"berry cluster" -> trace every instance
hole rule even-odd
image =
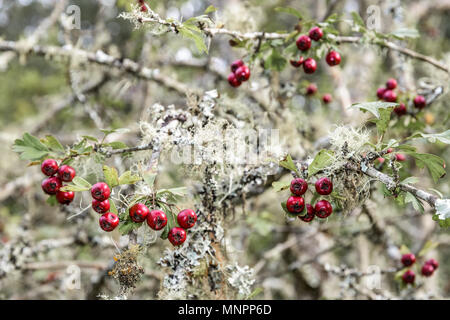
[[[119,223],[119,219],[117,215],[109,211],[110,207],[109,196],[110,198],[111,191],[107,183],[102,182],[98,182],[92,186],[91,191],[91,195],[93,199],[92,204],[93,210],[103,215],[99,219],[99,224],[102,229],[107,232],[111,232],[117,227]]]
[[[331,204],[326,200],[319,200],[314,207],[310,204],[306,204],[306,214],[301,215],[305,208],[305,200],[303,196],[306,192],[308,188],[308,183],[304,179],[296,178],[291,181],[290,190],[292,194],[288,199],[286,203],[286,207],[289,213],[296,215],[304,222],[311,222],[315,216],[324,219],[330,216],[333,211]],[[328,177],[324,177],[317,180],[315,184],[315,188],[318,195],[327,195],[331,194],[333,187],[332,181]]]
[[[306,94],[309,95],[314,95],[318,90],[317,85],[313,83],[311,83],[307,86],[306,90]],[[327,93],[322,96],[322,101],[326,104],[330,103],[332,101],[332,97],[331,94]]]
[[[394,91],[397,87],[397,82],[395,78],[391,78],[386,81],[385,87],[378,88],[376,94],[378,98],[387,102],[397,102],[398,98],[397,93]],[[416,95],[413,100],[414,107],[420,110],[426,107],[426,100],[424,96],[420,95]],[[398,106],[394,108],[394,113],[400,117],[407,114],[407,108],[405,102],[400,102]]]
[[[143,0],[138,0],[138,3],[140,7],[140,11],[142,12],[146,12],[148,11],[146,2]]]
[[[297,48],[301,51],[304,52],[308,51],[311,47],[312,43],[312,40],[319,41],[323,36],[323,31],[317,26],[310,29],[308,35],[301,35],[296,41]],[[296,68],[298,68],[303,65],[303,69],[305,73],[310,74],[315,72],[317,68],[317,62],[312,58],[308,58],[304,59],[302,55],[298,60],[290,60],[291,65]],[[326,57],[326,61],[329,66],[335,66],[341,63],[341,57],[339,53],[333,50],[328,52]]]
[[[49,195],[56,195],[56,198],[59,203],[67,205],[73,201],[75,195],[73,191],[59,191],[63,186],[63,182],[68,182],[72,181],[76,174],[76,171],[71,167],[67,165],[63,165],[59,167],[56,160],[52,159],[47,159],[42,162],[41,166],[41,170],[43,174],[49,177],[42,181],[41,186],[44,192]]]
[[[423,264],[421,270],[421,274],[426,277],[430,277],[434,272],[438,268],[439,264],[435,259],[429,259]],[[415,255],[411,253],[407,253],[402,255],[401,260],[402,264],[406,267],[412,266],[416,261]],[[413,284],[415,281],[415,274],[413,270],[409,269],[402,274],[402,279],[405,284]]]
[[[396,153],[394,156],[396,161],[402,162],[406,160],[406,156],[404,154],[400,153]],[[381,169],[382,166],[385,161],[385,158],[381,157],[378,157],[377,160],[380,165],[381,166],[377,169]],[[393,152],[393,150],[392,148],[388,148],[386,152],[388,154]]]
[[[243,82],[247,81],[250,77],[250,71],[249,67],[245,65],[243,61],[239,59],[239,60],[234,61],[231,65],[231,72],[233,72],[229,74],[228,79],[229,84],[233,87],[239,87],[242,83]]]

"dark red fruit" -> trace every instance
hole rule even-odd
[[[330,51],[327,55],[326,57],[326,61],[329,66],[334,66],[339,65],[341,61],[341,57],[339,53],[335,51]]]
[[[396,115],[399,116],[399,117],[407,114],[407,110],[405,104],[401,103],[399,103],[401,104],[393,109],[395,110],[393,110]]]
[[[307,183],[304,179],[298,178],[291,180],[290,189],[291,193],[297,196],[301,196],[302,195],[306,192],[308,188],[308,184]]]
[[[62,184],[61,180],[57,177],[49,177],[42,182],[41,186],[44,192],[50,195],[55,195],[59,190],[62,186]]]
[[[287,211],[293,214],[297,214],[301,213],[304,209],[305,205],[304,199],[303,197],[295,196],[290,196],[287,201],[286,204]]]
[[[194,210],[189,209],[185,209],[180,212],[177,217],[178,224],[184,229],[188,229],[193,227],[195,224],[197,220],[197,216]]]
[[[76,174],[76,173],[75,169],[70,166],[66,165],[62,165],[58,170],[58,176],[62,181],[67,182],[71,182],[75,176]]]
[[[329,93],[325,94],[324,94],[322,98],[323,102],[327,104],[331,102],[332,101],[332,97],[331,94],[327,94]]]
[[[398,162],[404,161],[406,160],[406,156],[403,154],[397,153],[399,154],[395,154],[396,161],[400,161]]]
[[[236,73],[234,72],[240,67],[244,65],[244,63],[241,59],[237,60],[232,63],[230,68],[232,73]]]
[[[141,223],[146,220],[147,217],[150,211],[146,205],[141,203],[135,203],[129,210],[129,215],[131,219],[131,220],[137,223]]]
[[[65,191],[58,191],[56,194],[56,198],[59,203],[62,204],[68,205],[73,201],[75,194],[73,191],[63,192]]]
[[[229,84],[233,87],[239,87],[241,85],[241,81],[238,79],[234,73],[230,73],[232,74],[229,74],[228,79]]]
[[[294,67],[297,68],[301,66],[303,64],[304,60],[303,56],[302,56],[297,60],[290,60],[290,64]]]
[[[42,173],[48,176],[52,176],[57,173],[58,169],[58,165],[55,159],[47,159],[43,161],[41,165],[41,169]]]
[[[317,68],[317,64],[315,60],[312,58],[308,58],[304,61],[303,66],[304,72],[308,74],[311,74],[315,72]]]
[[[101,216],[99,220],[99,224],[102,229],[107,232],[113,231],[117,226],[119,223],[119,219],[117,215],[113,213],[109,212],[107,212]]]
[[[415,280],[415,274],[412,270],[408,270],[402,275],[402,279],[405,284],[413,284]]]
[[[392,90],[396,88],[397,86],[397,81],[393,78],[391,78],[387,80],[386,84],[386,88]]]
[[[316,93],[318,89],[316,85],[317,84],[311,83],[311,85],[310,83],[306,89],[306,94],[311,95],[315,94]]]
[[[387,102],[396,102],[397,100],[397,96],[395,92],[391,90],[386,90],[383,95],[383,100],[385,100]]]
[[[434,269],[437,269],[439,267],[439,263],[434,259],[432,258],[430,259],[425,262],[425,264],[429,264],[433,266]]]
[[[414,104],[416,108],[421,109],[425,108],[426,106],[426,102],[425,97],[421,95],[417,95],[414,99]]]
[[[321,195],[328,195],[332,192],[333,188],[333,186],[332,182],[329,178],[325,177],[322,177],[316,181],[315,186],[316,192]]]
[[[101,201],[103,201],[109,198],[111,192],[109,187],[106,183],[102,182],[98,182],[100,183],[96,183],[91,189],[91,194],[94,199]]]
[[[166,226],[167,222],[167,217],[165,213],[163,211],[159,210],[152,210],[147,216],[147,223],[151,229],[156,230],[160,230]]]
[[[377,96],[379,99],[383,99],[383,96],[386,90],[386,88],[382,87],[381,87],[377,89]]]
[[[311,204],[306,204],[306,206],[307,212],[305,216],[299,216],[299,220],[300,219],[305,222],[310,222],[314,219],[315,215],[315,211],[313,207],[313,206],[309,205]]]
[[[98,213],[103,214],[109,211],[110,207],[110,203],[108,199],[101,201],[94,199],[93,198],[92,205],[93,210],[97,212]]]
[[[244,65],[240,67],[235,71],[235,75],[238,80],[243,81],[247,81],[250,77],[250,70],[248,66],[246,66]]]
[[[186,231],[182,228],[178,227],[174,227],[169,231],[168,238],[172,245],[177,246],[181,245],[186,239]]]
[[[326,200],[321,200],[317,202],[314,208],[316,216],[323,219],[328,217],[332,214],[333,210],[331,204]]]
[[[312,40],[317,41],[319,41],[323,36],[323,32],[320,28],[316,26],[316,27],[311,28],[309,32],[309,36]]]
[[[387,151],[387,153],[389,153],[393,152],[393,148],[388,148]]]
[[[406,267],[410,266],[415,263],[416,259],[415,255],[411,253],[407,253],[402,255],[401,260],[402,264]]]
[[[427,277],[431,276],[434,272],[435,268],[430,264],[424,264],[422,267],[421,271],[422,275]]]
[[[311,46],[311,39],[309,36],[305,35],[302,35],[297,39],[296,44],[299,50],[303,51],[307,51]]]
[[[143,12],[147,12],[147,7],[144,5],[143,4],[140,8],[140,11]]]

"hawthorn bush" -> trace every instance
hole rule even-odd
[[[446,172],[450,140],[447,94],[450,70],[448,4],[439,1],[394,3],[387,1],[247,1],[60,1],[0,2],[0,76],[2,141],[0,206],[0,299],[421,299],[448,298],[450,202],[450,186]]]

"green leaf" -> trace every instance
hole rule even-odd
[[[156,196],[158,198],[164,197],[165,198],[169,201],[171,201],[175,202],[179,197],[183,197],[187,195],[187,188],[185,187],[180,187],[176,188],[166,189],[161,189],[157,191]]]
[[[388,36],[391,36],[398,39],[413,38],[417,38],[420,36],[419,32],[415,29],[404,28],[400,28],[388,34]]]
[[[165,239],[167,239],[169,231],[174,227],[177,226],[177,221],[176,217],[170,208],[170,207],[165,204],[159,203],[159,205],[166,215],[167,217],[167,224],[164,229],[160,236],[160,238]]]
[[[72,181],[72,183],[68,185],[61,188],[61,191],[71,191],[78,192],[90,190],[92,186],[89,182],[82,178],[78,176],[76,176]]]
[[[215,12],[217,9],[212,5],[211,5],[203,12],[206,14],[213,12]]]
[[[414,147],[409,145],[403,144],[404,145],[400,145],[396,147],[395,146],[396,150],[410,152],[415,152],[417,149]]]
[[[317,154],[311,164],[309,165],[308,170],[308,177],[312,176],[324,168],[332,164],[334,155],[333,151],[332,151],[324,149]]]
[[[409,192],[406,192],[405,201],[405,203],[411,203],[416,211],[418,211],[422,213],[424,213],[424,208],[420,200],[414,196],[414,195]]]
[[[30,160],[32,161],[37,160],[41,160],[49,154],[49,150],[44,144],[39,141],[39,139],[33,136],[28,133],[24,133],[22,139],[16,139],[12,147],[12,150],[17,153],[19,153],[20,158],[23,160]]]
[[[259,287],[257,288],[246,297],[245,296],[245,300],[250,300],[257,296],[259,294],[263,292],[264,291],[262,287]]]
[[[83,138],[90,141],[97,142],[98,142],[98,139],[92,136],[87,135],[83,135],[82,138]]]
[[[398,105],[397,103],[383,102],[368,102],[364,103],[356,103],[351,105],[352,108],[358,108],[363,111],[368,111],[372,113],[377,119],[380,119],[380,109],[385,109],[392,108]]]
[[[56,151],[64,152],[64,148],[60,142],[53,136],[49,135],[47,135],[43,140],[42,138],[42,142],[49,148]]]
[[[178,27],[178,29],[182,36],[183,36],[189,39],[193,40],[197,48],[200,53],[208,53],[208,49],[204,41],[203,34],[200,32],[193,31],[191,26],[183,24],[179,29]]]
[[[304,18],[303,17],[301,13],[297,10],[293,8],[287,7],[277,7],[274,9],[276,12],[280,12],[289,14],[295,16],[300,19]]]
[[[131,220],[126,220],[119,225],[119,232],[123,235],[130,233],[133,230],[138,228],[143,225],[140,223],[136,223]]]
[[[106,143],[105,146],[108,146],[114,149],[124,149],[129,147],[124,143],[119,141],[115,141],[115,142]]]
[[[431,134],[417,133],[411,136],[410,139],[419,137],[427,139],[429,143],[435,143],[438,141],[439,141],[445,144],[450,144],[450,129],[446,131],[441,133]]]
[[[53,206],[57,205],[58,202],[55,195],[52,195],[51,197],[50,195],[46,201],[49,205]]]
[[[119,185],[130,184],[134,184],[142,179],[137,175],[134,175],[130,172],[132,171],[126,171],[119,177],[118,182]]]
[[[419,257],[425,256],[428,252],[436,248],[439,244],[438,242],[434,242],[430,240],[428,240],[424,245],[422,249],[419,251],[418,256]]]
[[[291,171],[293,171],[297,173],[298,175],[298,170],[292,159],[290,155],[288,154],[285,159],[279,162],[279,165]]]
[[[80,186],[85,187],[90,189],[92,186],[89,182],[82,178],[83,177],[76,176],[72,181],[74,184]]]
[[[411,251],[407,246],[402,244],[399,250],[402,255],[405,254],[407,254],[411,252]]]
[[[285,67],[287,63],[287,60],[281,54],[277,49],[273,49],[271,55],[266,59],[265,64],[265,68],[278,71],[282,71]]]
[[[287,182],[275,181],[272,184],[272,186],[276,192],[282,191],[290,188],[290,183]]]
[[[445,163],[443,159],[435,155],[431,154],[426,154],[428,153],[421,154],[414,152],[405,152],[416,159],[416,163],[419,168],[423,168],[426,166],[435,183],[437,183],[440,178],[445,175],[446,172],[444,168]]]
[[[110,209],[109,211],[117,215],[118,213],[117,207],[116,207],[115,203],[112,198],[109,198],[110,205]]]
[[[153,188],[154,183],[157,176],[158,175],[149,171],[148,171],[144,173],[143,172],[142,176],[145,183],[151,188]]]
[[[116,129],[100,129],[101,132],[105,134],[105,136],[107,136],[113,133],[126,133],[130,131],[130,129],[126,128],[118,128]]]
[[[363,20],[359,14],[359,13],[354,11],[352,12],[351,13],[352,17],[354,22],[355,22],[355,24],[364,29],[365,29],[365,25]]]
[[[412,177],[414,176],[407,178],[400,182],[403,184],[415,184],[420,181],[420,179],[416,177]]]
[[[378,110],[380,115],[379,119],[373,121],[376,123],[378,134],[380,136],[382,136],[386,132],[390,119],[392,111],[393,111],[393,107],[391,107],[384,109],[380,109]]]
[[[103,171],[105,179],[105,182],[110,186],[108,187],[113,188],[118,185],[119,185],[119,182],[118,173],[116,169],[105,165],[103,167]]]

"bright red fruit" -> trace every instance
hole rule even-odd
[[[402,255],[401,260],[402,264],[406,267],[410,266],[415,263],[416,259],[415,255],[411,253],[407,253]]]
[[[98,213],[103,214],[109,211],[110,207],[110,203],[108,199],[101,201],[94,199],[93,198],[92,205],[93,210],[97,212]]]
[[[332,101],[332,97],[331,94],[327,94],[329,93],[325,94],[324,94],[322,98],[322,101],[327,104],[331,102]]]
[[[397,86],[397,81],[393,78],[391,78],[387,80],[386,84],[386,88],[392,90],[396,88]]]
[[[381,87],[377,89],[377,96],[379,99],[383,99],[383,96],[386,90],[386,88],[382,87]]]
[[[297,214],[301,213],[304,209],[305,205],[304,198],[299,196],[290,196],[287,201],[286,203],[286,207],[289,212],[293,214]]]
[[[197,220],[197,216],[194,210],[189,209],[185,209],[180,212],[177,217],[177,221],[180,226],[184,229],[188,229],[193,227],[195,224]]]
[[[315,72],[317,68],[317,64],[315,60],[312,58],[307,58],[303,63],[303,68],[305,73],[310,74],[311,74]]]
[[[393,109],[395,110],[393,110],[396,115],[399,116],[399,117],[407,114],[407,110],[405,104],[403,103],[399,103],[401,104]]]
[[[229,84],[233,87],[239,87],[241,85],[241,81],[238,79],[234,73],[230,73],[232,74],[229,74],[228,79]]]
[[[330,179],[326,177],[322,177],[316,181],[315,186],[316,192],[321,195],[328,195],[332,192],[333,188],[333,184],[331,180]]]
[[[407,270],[402,276],[403,283],[410,284],[414,283],[415,279],[415,273],[411,270]]]
[[[395,155],[396,161],[400,161],[398,162],[404,161],[406,160],[406,156],[403,154],[398,153],[396,154]]]
[[[416,108],[421,109],[425,108],[426,106],[426,101],[424,96],[418,95],[414,98],[414,104]]]
[[[437,269],[439,267],[439,263],[434,259],[432,258],[430,259],[425,262],[425,264],[429,264],[433,266],[434,269]]]
[[[43,161],[41,165],[41,169],[42,173],[48,176],[53,176],[58,170],[58,165],[55,159],[47,159]]]
[[[67,182],[71,182],[75,176],[76,174],[76,173],[75,169],[70,166],[66,165],[62,165],[58,170],[58,176],[62,181]]]
[[[146,220],[147,217],[150,211],[146,205],[141,203],[135,203],[129,210],[129,215],[131,219],[131,220],[137,223],[141,223]]]
[[[232,73],[236,73],[234,72],[240,67],[244,65],[244,63],[241,59],[237,60],[232,63],[230,68]]]
[[[302,35],[297,39],[296,44],[299,50],[303,51],[307,51],[311,46],[311,39],[309,36],[305,35]]]
[[[431,264],[424,264],[422,267],[421,271],[422,275],[426,276],[427,277],[431,276],[434,272],[435,269],[434,268]]]
[[[178,227],[174,227],[169,231],[168,238],[172,245],[177,246],[181,245],[186,239],[186,231],[182,228]]]
[[[151,229],[156,230],[160,230],[166,226],[167,222],[167,217],[165,213],[163,211],[159,210],[152,210],[147,216],[147,223]]]
[[[315,94],[316,93],[318,89],[316,85],[317,84],[311,83],[310,83],[306,89],[306,94],[311,95]]]
[[[334,66],[339,65],[341,61],[341,57],[339,53],[335,51],[330,51],[327,55],[326,57],[326,61],[329,66]]]
[[[314,219],[315,215],[315,211],[313,207],[313,206],[309,205],[311,204],[306,204],[306,206],[307,212],[305,216],[299,216],[299,220],[300,219],[305,222],[310,222]]]
[[[297,196],[301,196],[302,195],[306,192],[308,188],[308,184],[307,183],[304,179],[298,178],[291,180],[290,189],[291,193]]]
[[[59,190],[62,186],[62,184],[61,180],[57,177],[49,177],[42,182],[41,186],[44,192],[50,195],[55,195]]]
[[[102,182],[98,182],[100,183],[96,183],[91,189],[91,194],[94,199],[101,201],[105,200],[109,198],[111,192],[109,187],[106,183]]]
[[[323,219],[328,217],[332,214],[333,210],[331,204],[326,200],[321,200],[316,203],[315,208],[314,206],[316,216]]]
[[[244,65],[244,66],[239,67],[235,72],[235,75],[238,80],[243,81],[247,81],[250,77],[250,71],[249,67]]]
[[[383,95],[383,99],[387,102],[396,102],[397,100],[397,96],[395,92],[391,90],[386,90]]]
[[[312,40],[317,41],[319,41],[323,36],[323,32],[320,28],[316,26],[316,27],[311,28],[309,32],[309,36]]]
[[[107,212],[101,216],[99,220],[99,224],[102,229],[103,230],[107,232],[113,231],[117,226],[119,223],[119,219],[117,215],[113,213],[109,212]]]
[[[75,194],[73,191],[63,192],[65,191],[58,191],[56,194],[56,198],[59,203],[62,204],[68,205],[73,201]]]

